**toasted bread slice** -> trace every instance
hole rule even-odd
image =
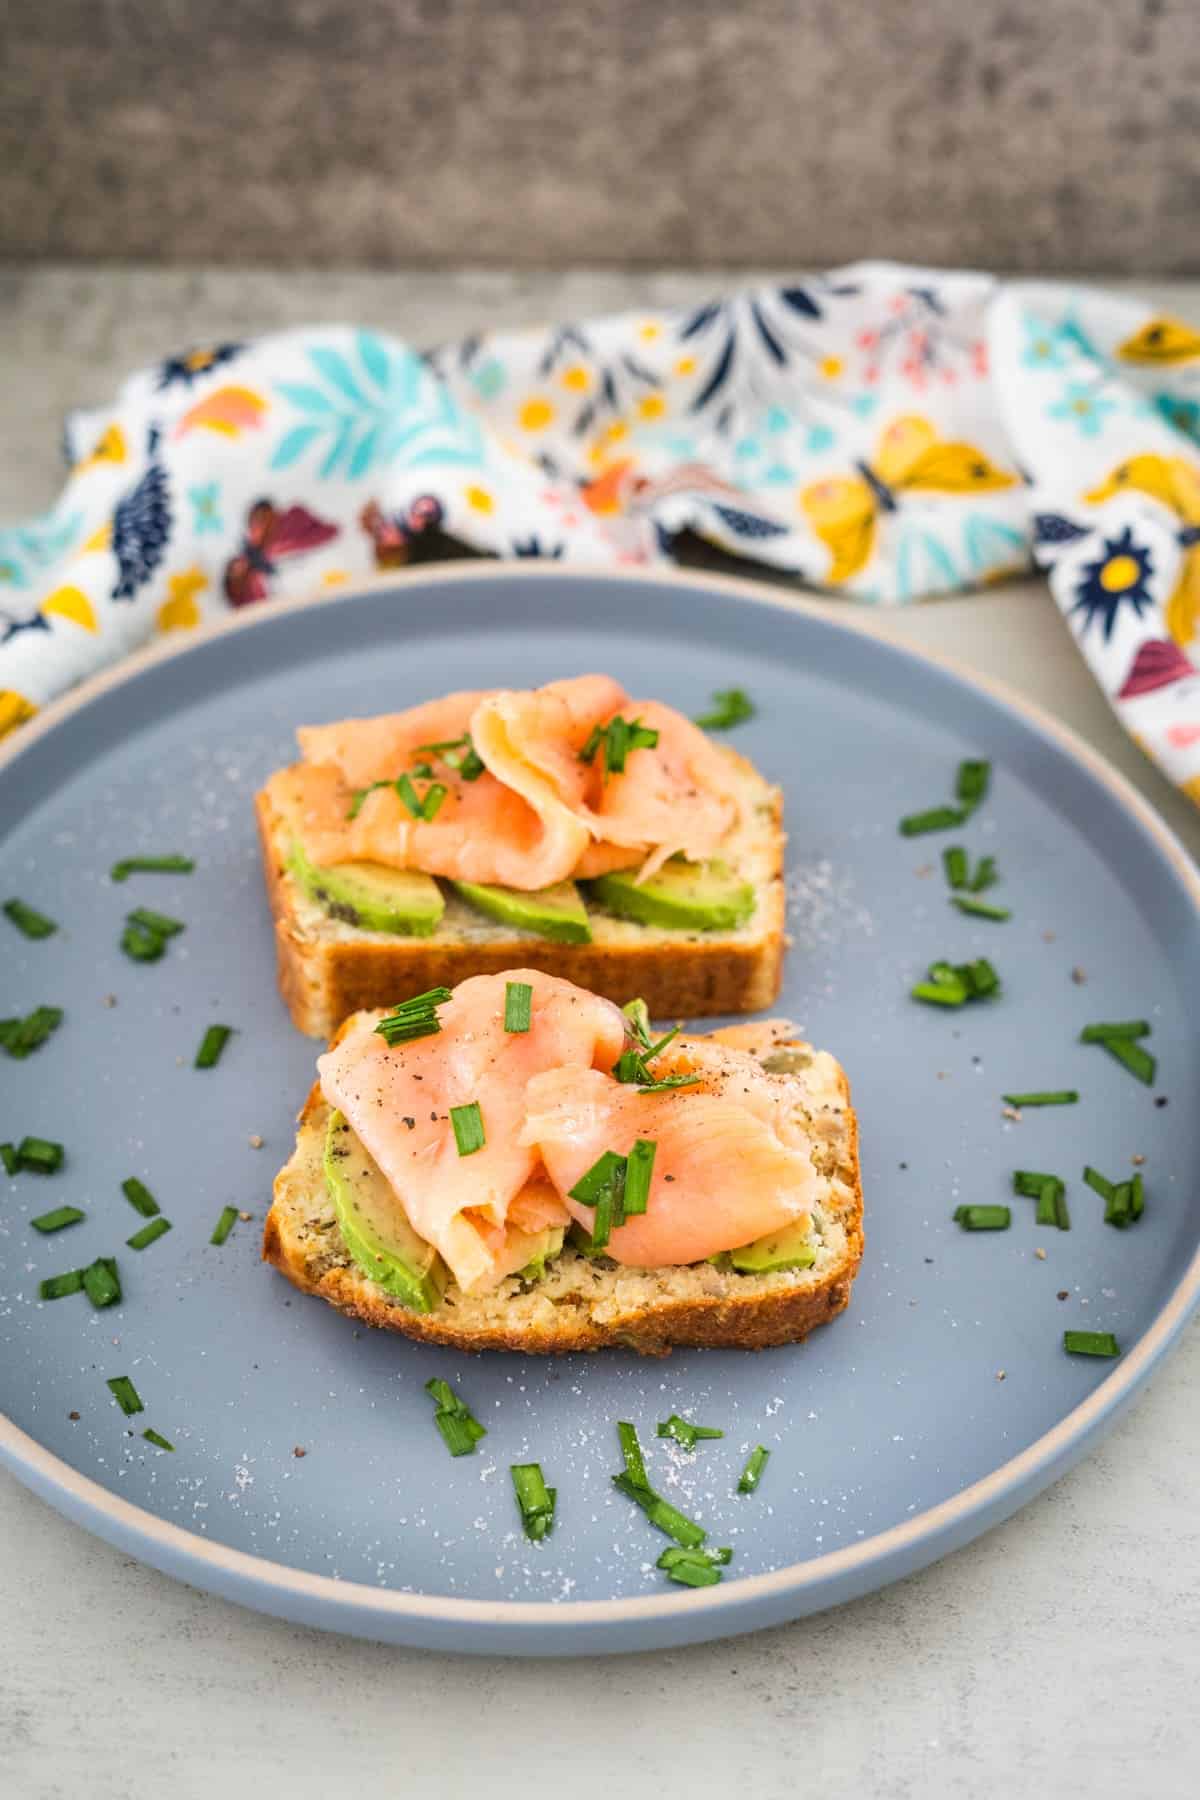
[[[785,910],[781,795],[743,757],[723,747],[730,765],[730,784],[742,801],[743,823],[727,848],[727,859],[756,890],[757,904],[750,920],[738,929],[695,932],[648,927],[591,909],[592,943],[561,944],[488,920],[450,892],[442,922],[433,936],[405,937],[349,925],[332,917],[306,895],[286,868],[290,848],[280,819],[264,791],[255,797],[265,875],[276,936],[279,986],[298,1030],[327,1039],[350,1011],[390,1005],[412,993],[517,966],[532,967],[572,981],[620,1004],[641,995],[655,1017],[702,1017],[763,1010],[775,1002],[782,979]]]
[[[787,1057],[797,1106],[811,1137],[813,1163],[823,1182],[813,1213],[814,1264],[806,1269],[744,1275],[706,1263],[663,1269],[629,1268],[566,1246],[536,1283],[510,1276],[492,1293],[467,1296],[452,1282],[436,1310],[424,1314],[411,1311],[376,1284],[350,1256],[343,1243],[323,1175],[323,1151],[330,1112],[318,1086],[314,1086],[300,1115],[295,1152],[277,1177],[264,1231],[263,1256],[301,1290],[321,1297],[352,1318],[420,1340],[471,1352],[505,1350],[531,1354],[557,1354],[621,1346],[648,1355],[667,1355],[674,1346],[759,1349],[798,1341],[846,1307],[863,1252],[862,1207],[857,1125],[845,1073],[832,1057],[770,1027],[735,1027],[739,1044],[765,1059]]]

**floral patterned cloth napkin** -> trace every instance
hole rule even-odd
[[[986,276],[864,263],[792,286],[751,289],[690,311],[635,313],[533,331],[484,334],[421,355],[393,338],[340,325],[187,351],[128,379],[112,406],[68,421],[69,476],[59,504],[44,519],[0,532],[0,732],[17,726],[57,694],[161,633],[192,630],[230,608],[344,584],[405,562],[420,535],[438,528],[486,553],[635,567],[667,562],[683,529],[852,600],[887,605],[981,586],[1039,563],[1088,663],[1126,728],[1174,781],[1200,804],[1200,674],[1190,656],[1200,625],[1200,331],[1125,298],[1050,284],[1001,284]]]

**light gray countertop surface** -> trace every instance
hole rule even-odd
[[[775,1800],[800,1792],[868,1800],[1043,1800],[1191,1800],[1198,1788],[1200,1647],[1200,1321],[1193,1321],[1179,1348],[1121,1424],[1077,1469],[1005,1525],[928,1571],[840,1610],[736,1641],[601,1661],[520,1663],[419,1654],[317,1633],[258,1616],[170,1581],[65,1522],[8,1476],[0,1476],[0,1792],[14,1800],[232,1800],[272,1790],[297,1800],[365,1792],[457,1797],[568,1793],[572,1800],[723,1795]],[[0,519],[32,515],[54,498],[62,412],[110,395],[123,374],[184,342],[334,317],[387,327],[421,345],[488,322],[512,323],[705,296],[730,278],[708,274],[296,274],[48,267],[0,271]],[[1200,858],[1200,815],[1161,779],[1116,726],[1041,582],[1032,580],[879,618],[885,635],[1010,682],[1075,728],[1126,773]],[[1200,313],[1200,286],[1157,282],[1145,291],[1179,312]]]

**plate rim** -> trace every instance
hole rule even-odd
[[[785,1602],[823,1585],[848,1587],[875,1568],[889,1581],[888,1566],[919,1546],[934,1553],[895,1572],[908,1573],[954,1547],[963,1528],[1015,1496],[1032,1497],[1133,1395],[1173,1342],[1200,1300],[1200,1244],[1138,1344],[1088,1396],[1034,1442],[978,1480],[903,1522],[838,1550],[698,1592],[559,1602],[493,1601],[401,1592],[318,1574],[213,1541],[120,1497],[52,1453],[0,1411],[0,1460],[22,1481],[103,1538],[142,1551],[159,1569],[279,1615],[285,1601],[303,1608],[308,1621],[347,1631],[362,1623],[482,1628],[492,1640],[478,1648],[496,1650],[493,1632],[563,1637],[595,1628],[674,1624],[673,1642],[739,1628],[735,1617],[760,1603]],[[338,587],[234,613],[191,633],[140,649],[51,702],[0,743],[0,779],[23,752],[101,695],[156,667],[223,637],[317,607],[336,607],[364,593],[396,586],[487,582],[519,574],[522,580],[596,579],[695,589],[806,616],[829,629],[863,635],[902,658],[939,669],[1010,710],[1093,776],[1154,840],[1166,857],[1200,917],[1200,871],[1178,838],[1131,782],[1073,729],[1003,681],[977,674],[943,653],[892,642],[861,612],[833,615],[826,604],[749,577],[687,570],[614,569],[607,565],[455,560],[376,574]]]

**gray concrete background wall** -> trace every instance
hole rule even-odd
[[[1024,269],[1186,272],[1200,269],[1200,17],[1195,0],[800,0],[350,0],[5,0],[0,9],[0,251],[10,256],[324,265],[811,265],[873,255]]]

